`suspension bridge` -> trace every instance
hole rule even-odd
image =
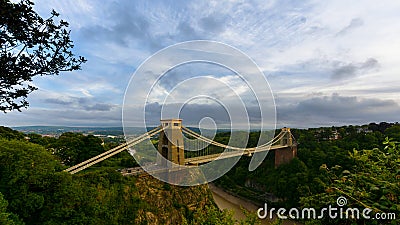
[[[170,165],[191,166],[196,166],[216,160],[221,160],[233,157],[238,157],[244,155],[250,156],[256,153],[266,151],[274,151],[275,155],[275,167],[288,162],[297,156],[297,144],[290,131],[290,128],[282,128],[281,132],[268,142],[258,146],[249,148],[232,146],[220,143],[201,135],[182,125],[182,119],[170,119],[168,120],[161,120],[161,125],[137,137],[128,140],[123,144],[76,165],[66,169],[65,171],[74,174],[96,164],[109,158],[119,153],[130,149],[144,141],[159,135],[157,160],[157,164],[160,168],[164,168],[174,169]],[[140,168],[131,168],[124,173],[140,174],[145,172]]]

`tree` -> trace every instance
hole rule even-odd
[[[32,7],[35,4],[29,0],[22,0],[16,4],[8,0],[0,0],[0,43],[1,47],[0,58],[0,111],[5,112],[15,110],[21,111],[21,108],[25,108],[29,106],[27,99],[28,94],[37,89],[29,83],[34,76],[53,75],[57,75],[63,71],[72,71],[80,69],[82,63],[87,62],[83,56],[75,57],[71,50],[74,47],[73,42],[70,38],[70,30],[67,29],[69,25],[65,20],[55,21],[59,14],[53,10],[49,19],[44,19],[35,12]]]
[[[8,204],[8,203],[3,197],[2,193],[0,191],[0,224],[7,225],[11,225],[24,224],[18,217],[18,216],[12,213],[10,213],[6,211]]]
[[[56,156],[58,156],[64,164],[70,166],[75,165],[88,159],[104,152],[104,148],[103,148],[101,139],[92,135],[84,136],[83,134],[79,133],[66,132],[61,135],[54,143],[50,143],[48,147],[52,148]]]
[[[8,207],[10,211],[19,215],[21,219],[32,218],[36,218],[45,204],[45,196],[58,182],[54,182],[54,172],[61,169],[61,165],[53,159],[53,157],[41,146],[21,140],[10,140],[0,139],[0,191],[9,202]]]
[[[400,125],[395,125],[385,130],[385,135],[387,135],[389,137],[393,138],[395,140],[400,141]]]
[[[24,139],[24,134],[15,130],[13,130],[7,127],[1,126],[0,127],[0,138],[9,139],[16,139],[20,140]]]
[[[235,224],[235,220],[233,217],[234,213],[235,212],[224,209],[226,210],[221,211],[216,207],[212,205],[210,206],[205,206],[205,209],[198,209],[194,214],[194,218],[191,224],[198,224],[209,225],[213,224],[218,225],[222,225]]]
[[[0,224],[22,224],[22,221],[28,224],[123,224],[133,224],[139,207],[143,207],[135,187],[135,177],[124,177],[118,172],[114,170],[101,170],[74,175],[61,171],[63,167],[48,151],[41,146],[24,140],[8,140],[0,138]]]
[[[329,181],[326,186],[325,191],[314,195],[301,198],[301,203],[303,207],[326,207],[327,204],[335,205],[337,197],[344,196],[349,200],[346,207],[353,208],[368,208],[372,210],[373,214],[382,212],[399,214],[400,210],[400,190],[399,181],[400,177],[399,173],[400,169],[400,151],[398,143],[394,142],[387,138],[384,143],[386,146],[384,150],[377,149],[360,151],[354,150],[348,155],[354,161],[354,168],[350,170],[342,170],[340,166],[336,166],[329,169],[326,165],[321,166],[321,171],[325,173]],[[395,220],[379,221],[379,224],[398,224],[399,219]],[[363,222],[363,224],[376,224],[376,221],[371,220]],[[331,223],[323,220],[323,224],[339,224],[336,220]],[[345,224],[353,224],[351,220],[347,223],[342,222]]]

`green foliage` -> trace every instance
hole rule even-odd
[[[49,148],[53,149],[55,155],[59,157],[62,162],[66,165],[71,166],[79,163],[104,152],[104,148],[103,148],[101,139],[98,138],[92,135],[88,135],[86,136],[80,133],[67,132],[62,134],[59,138],[49,145]]]
[[[24,139],[24,134],[20,132],[13,130],[10,128],[2,126],[0,126],[0,138],[8,139],[8,140],[12,139],[16,139],[20,140]]]
[[[329,178],[324,192],[301,198],[302,207],[322,207],[330,204],[334,205],[337,198],[344,195],[349,201],[346,207],[367,208],[372,209],[374,213],[383,212],[400,214],[400,153],[398,143],[386,138],[384,143],[386,146],[384,150],[375,149],[371,150],[361,150],[363,151],[354,150],[349,154],[349,158],[353,160],[354,166],[349,170],[341,170],[339,165],[329,169],[326,165],[321,167],[321,171]],[[381,221],[381,223],[390,223],[394,221]],[[373,224],[373,221],[368,221],[368,223]]]
[[[80,56],[76,58],[70,49],[74,46],[70,36],[70,31],[67,29],[69,25],[66,21],[61,20],[57,23],[54,19],[60,15],[53,10],[50,18],[44,19],[35,12],[32,7],[35,4],[29,0],[22,0],[17,3],[7,0],[2,0],[0,3],[0,42],[1,46],[0,59],[0,111],[4,112],[14,110],[18,110],[29,105],[26,99],[29,93],[37,89],[37,88],[27,83],[35,76],[58,74],[62,71],[68,71],[79,70],[82,63],[87,60]]]
[[[18,222],[17,214],[26,224],[133,224],[144,209],[155,214],[159,213],[157,208],[147,204],[139,198],[134,178],[121,176],[115,169],[105,169],[106,167],[127,166],[134,164],[129,153],[125,152],[102,163],[96,168],[73,176],[60,170],[64,168],[56,159],[72,164],[80,162],[115,146],[114,142],[103,145],[101,139],[95,137],[72,133],[65,133],[59,139],[42,137],[34,134],[28,134],[29,142],[22,133],[0,127],[0,165],[0,190],[9,204],[6,211],[4,206],[6,201],[0,201],[0,218]],[[379,131],[365,133],[359,132],[357,127],[327,128],[327,132],[319,129],[299,130],[293,129],[293,133],[300,144],[298,151],[298,158],[275,169],[273,161],[275,155],[271,152],[264,163],[253,172],[247,170],[250,158],[244,158],[230,171],[216,182],[220,185],[249,199],[267,201],[258,197],[265,193],[272,193],[281,200],[270,205],[287,207],[325,207],[330,204],[335,205],[337,196],[346,196],[350,202],[348,206],[373,208],[376,212],[394,212],[399,214],[400,167],[398,142],[388,139],[384,140],[384,135]],[[218,210],[214,205],[192,210],[175,198],[170,204],[173,210],[179,210],[187,224],[254,224],[259,220],[252,214],[242,221],[236,221],[230,212]],[[357,221],[306,221],[306,224],[350,224]],[[330,140],[329,130],[338,129],[341,136],[340,140]],[[398,131],[397,124],[383,130],[395,138]],[[160,186],[160,191],[170,192],[176,188],[165,184]],[[369,149],[367,145],[378,147],[372,150],[353,150],[354,146]],[[258,134],[253,134],[252,143],[256,144],[255,138]],[[223,134],[219,138],[224,139],[227,135]],[[360,221],[367,224],[371,221]]]
[[[207,206],[203,209],[197,209],[194,214],[192,221],[185,221],[184,225],[185,224],[202,225],[230,225],[234,224],[245,225],[255,225],[260,224],[260,221],[256,214],[250,212],[244,209],[241,209],[246,217],[244,219],[238,220],[234,219],[234,212],[230,210],[219,210],[216,206],[212,205],[211,206]]]
[[[93,137],[67,133],[61,139],[45,139],[37,135],[29,135],[30,140],[12,140],[0,139],[0,190],[9,204],[8,211],[5,211],[5,201],[0,201],[0,214],[5,224],[21,224],[7,221],[19,221],[17,215],[27,224],[48,224],[52,225],[67,224],[134,224],[139,221],[145,223],[152,219],[146,215],[158,216],[165,218],[161,213],[179,212],[190,224],[198,224],[193,221],[203,221],[209,224],[219,221],[224,224],[229,224],[233,221],[229,215],[225,218],[225,214],[214,208],[208,214],[200,209],[195,212],[186,205],[180,195],[180,189],[167,184],[162,185],[156,190],[147,186],[150,181],[142,180],[141,191],[136,186],[137,181],[135,177],[124,177],[114,169],[107,169],[100,167],[81,173],[72,175],[61,170],[65,167],[57,161],[58,155],[51,154],[55,150],[69,149],[73,152],[78,152],[82,150],[89,151],[102,145],[100,140]],[[153,201],[157,201],[159,194],[168,196],[169,193],[174,193],[174,199],[165,199],[165,209],[159,209]],[[29,142],[30,141],[42,144],[53,151],[46,150],[43,146]],[[205,189],[198,188],[199,193],[204,193]],[[215,219],[209,218],[205,215],[215,215]],[[127,152],[121,159],[130,156]],[[143,195],[146,195],[148,199],[143,200]],[[153,202],[151,206],[147,201]],[[201,195],[195,198],[201,199]]]
[[[27,224],[133,224],[135,220],[137,211],[142,205],[135,187],[135,180],[129,177],[124,177],[114,170],[105,170],[99,169],[94,172],[89,172],[77,175],[71,175],[61,171],[62,167],[49,152],[39,145],[22,140],[10,140],[0,139],[0,189],[9,203],[8,210],[17,215]]]
[[[261,222],[256,213],[249,212],[249,211],[243,208],[242,207],[242,211],[246,217],[242,220],[239,221],[239,224],[242,225],[256,225],[261,224]]]
[[[277,174],[280,176],[275,177],[275,183],[273,193],[275,193],[277,197],[287,200],[286,201],[285,207],[294,207],[298,205],[296,204],[299,200],[299,194],[300,190],[305,189],[309,189],[305,186],[308,185],[308,171],[306,165],[300,160],[295,158],[288,164],[280,166],[277,170]]]
[[[34,133],[29,133],[31,134],[27,134],[27,136],[29,140],[29,142],[33,143],[38,144],[46,148],[48,148],[50,144],[55,142],[56,140],[55,138],[51,137],[42,137],[41,135]]]
[[[204,209],[197,210],[194,215],[194,218],[191,224],[208,225],[230,225],[235,223],[236,221],[233,217],[233,211],[226,210],[222,211],[220,211],[217,207],[213,206],[206,206],[206,208]]]
[[[118,172],[112,171],[99,171],[87,173],[76,176],[72,176],[68,174],[59,174],[61,183],[55,187],[55,191],[49,196],[49,200],[45,205],[41,217],[48,224],[133,224],[135,220],[138,208],[141,207],[141,202],[137,195],[133,180],[126,180]]]
[[[16,212],[22,219],[30,217],[37,217],[40,210],[43,206],[45,201],[45,193],[52,190],[55,184],[54,181],[53,176],[56,170],[60,170],[60,166],[46,150],[41,146],[24,141],[0,139],[0,190],[7,198],[10,204],[9,207],[12,212]]]
[[[5,225],[21,225],[25,224],[21,221],[19,219],[15,214],[8,212],[7,211],[8,202],[4,199],[2,193],[0,193],[0,224]]]
[[[254,171],[248,172],[248,159],[243,157],[233,169],[215,182],[220,186],[243,197],[262,203],[267,202],[272,206],[290,208],[311,207],[322,208],[330,204],[335,206],[337,197],[345,195],[354,206],[368,206],[377,211],[396,212],[399,216],[399,189],[400,185],[399,150],[398,144],[400,133],[400,124],[393,124],[384,123],[359,126],[329,127],[325,128],[312,128],[305,130],[291,129],[292,133],[299,144],[298,149],[298,158],[287,164],[274,169],[274,152],[269,153],[266,160]],[[307,221],[306,224],[335,224],[339,223],[350,224],[355,221],[332,221],[322,220],[318,221]],[[265,194],[279,198],[279,202],[269,202],[271,198],[259,199]],[[385,134],[393,139],[385,139]],[[352,149],[363,149],[358,151]],[[337,132],[337,136],[332,135]],[[252,143],[257,143],[253,139]]]
[[[391,127],[386,129],[384,133],[385,133],[385,135],[392,138],[393,140],[400,141],[400,125],[398,124],[395,125]]]

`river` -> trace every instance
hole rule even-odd
[[[213,195],[213,198],[219,209],[223,210],[224,209],[234,210],[234,218],[239,220],[245,218],[245,216],[241,208],[242,207],[251,212],[256,213],[259,207],[257,206],[253,203],[244,199],[234,196],[226,192],[222,189],[210,183],[209,187]],[[283,220],[282,223],[284,225],[301,225],[301,223],[296,222],[289,220]],[[262,221],[261,219],[261,224],[270,224],[271,220],[267,219],[263,219]]]

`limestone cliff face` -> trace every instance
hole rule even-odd
[[[210,205],[214,204],[212,195],[207,185],[202,185],[191,187],[183,187],[171,185],[158,180],[150,176],[146,176],[137,178],[136,185],[138,192],[139,198],[144,202],[144,206],[139,208],[137,217],[135,223],[138,224],[182,224],[185,219],[190,219],[196,209],[203,209],[206,205]]]

